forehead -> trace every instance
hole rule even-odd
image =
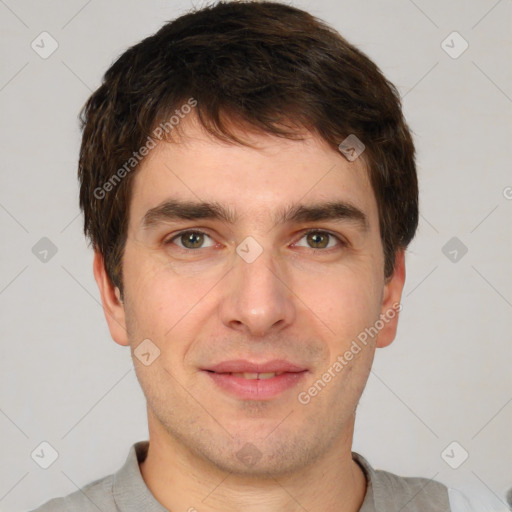
[[[252,146],[227,143],[209,135],[196,123],[185,121],[180,130],[181,135],[172,142],[161,142],[146,156],[133,179],[130,209],[130,224],[139,224],[148,211],[172,197],[184,201],[216,203],[227,205],[238,221],[267,218],[273,222],[290,205],[316,205],[326,202],[343,201],[363,211],[370,221],[377,215],[377,207],[364,162],[362,157],[350,163],[342,154],[331,147],[324,141],[310,133],[304,133],[304,140],[292,140],[265,134],[241,134]]]

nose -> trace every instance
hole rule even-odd
[[[279,331],[292,324],[295,318],[296,310],[294,303],[294,296],[289,283],[286,282],[286,276],[280,271],[271,250],[265,249],[256,260],[249,263],[236,255],[233,270],[227,274],[223,287],[222,302],[220,306],[220,317],[224,325],[248,336],[261,337]]]

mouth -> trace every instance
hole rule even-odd
[[[271,372],[261,373],[235,372],[232,373],[224,373],[224,375],[232,375],[232,376],[246,379],[251,380],[264,380],[273,378],[287,372]]]
[[[202,370],[206,375],[216,386],[218,390],[240,399],[261,400],[267,400],[275,397],[294,387],[302,380],[308,372],[307,368],[282,360],[275,360],[264,363],[256,363],[243,360],[227,361]]]

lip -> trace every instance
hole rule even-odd
[[[284,360],[274,360],[263,363],[259,363],[242,360],[233,360],[220,363],[203,370],[203,373],[223,391],[237,398],[251,400],[268,400],[294,387],[303,380],[308,372],[306,368],[296,365]],[[281,373],[273,377],[262,379],[249,379],[231,374],[233,373]]]
[[[245,360],[232,360],[222,362],[204,369],[205,370],[217,373],[262,373],[283,372],[294,373],[306,371],[308,369],[281,359],[276,359],[265,362],[252,362]]]

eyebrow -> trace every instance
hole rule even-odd
[[[205,219],[218,220],[230,224],[234,224],[238,218],[234,211],[216,202],[197,202],[169,199],[148,210],[141,221],[142,228],[148,230],[163,222],[177,220],[194,220]],[[293,204],[279,210],[273,217],[274,225],[289,223],[299,223],[319,221],[339,221],[357,223],[363,231],[368,230],[368,219],[365,213],[357,207],[345,201],[329,201],[329,202],[306,205],[302,204]]]

